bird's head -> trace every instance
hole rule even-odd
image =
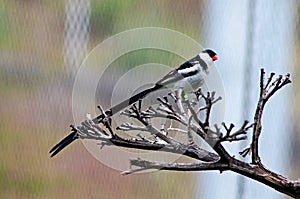
[[[197,56],[190,60],[190,63],[196,64],[199,63],[203,70],[208,74],[208,72],[209,68],[213,66],[214,61],[218,60],[217,54],[212,50],[210,49],[206,49],[202,51],[201,51]]]
[[[218,60],[218,56],[217,55],[213,50],[209,49],[206,49],[204,50],[199,54],[200,58],[204,60],[205,62],[210,63],[214,62],[214,61]]]

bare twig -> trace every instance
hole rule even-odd
[[[244,123],[240,129],[235,132],[232,133],[233,127],[234,129],[234,124],[231,123],[229,127],[226,126],[225,123],[222,123],[223,127],[225,128],[226,132],[225,136],[221,137],[220,140],[221,142],[226,141],[232,142],[233,141],[238,141],[247,139],[247,137],[246,135],[248,130],[254,126],[254,124],[248,125],[249,121],[244,121]]]
[[[284,79],[280,74],[279,76],[276,80],[272,82],[272,80],[275,74],[273,73],[272,72],[266,84],[264,83],[265,79],[265,72],[263,68],[261,69],[260,86],[260,93],[258,102],[254,118],[254,125],[252,139],[251,147],[252,157],[252,164],[256,164],[262,166],[258,150],[258,141],[261,133],[262,127],[262,115],[265,105],[270,98],[272,96],[281,88],[286,85],[290,83],[291,83],[290,76],[288,73]]]

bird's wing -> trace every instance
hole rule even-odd
[[[180,71],[186,69],[187,69],[192,66],[192,65],[193,64],[188,61],[185,62],[175,69],[171,71],[158,81],[155,83],[161,85],[166,85],[172,83],[173,83],[180,80],[184,78],[184,76],[177,71]]]
[[[172,83],[176,82],[184,78],[181,74],[179,74],[177,70],[173,70],[171,71],[158,81],[157,80],[156,85],[160,85],[165,86]]]
[[[185,62],[179,66],[176,70],[179,71],[177,70],[182,70],[192,67],[194,65],[191,61],[194,61],[192,60],[190,61],[187,61]]]

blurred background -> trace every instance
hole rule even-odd
[[[187,35],[207,48],[212,48],[218,53],[220,59],[216,64],[224,84],[226,105],[225,121],[241,124],[244,119],[252,120],[258,93],[258,83],[260,68],[264,67],[268,73],[272,71],[281,74],[291,73],[293,83],[276,94],[267,105],[263,123],[263,132],[260,142],[260,152],[263,163],[272,170],[293,179],[300,178],[300,106],[296,103],[300,100],[299,75],[300,50],[299,35],[299,17],[300,1],[294,0],[265,1],[251,0],[244,1],[198,0],[125,1],[119,0],[73,0],[57,1],[17,0],[0,0],[0,116],[0,198],[173,198],[287,198],[287,197],[263,185],[233,173],[205,172],[155,172],[148,174],[121,176],[120,172],[104,166],[92,157],[78,140],[56,157],[51,159],[48,153],[49,149],[69,132],[69,124],[73,123],[72,112],[72,90],[77,70],[85,57],[95,46],[111,36],[126,30],[141,27],[159,27],[172,29]],[[178,57],[152,50],[145,50],[123,57],[114,63],[121,71],[134,66],[151,62],[164,63],[174,67],[183,62]],[[250,143],[246,142],[226,145],[229,151],[235,154]]]

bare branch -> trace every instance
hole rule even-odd
[[[167,96],[161,96],[157,98],[159,105],[154,105],[143,110],[142,104],[142,100],[140,100],[123,111],[121,115],[132,118],[140,123],[137,126],[132,123],[126,122],[118,126],[115,130],[124,131],[139,131],[130,138],[123,138],[118,135],[111,126],[112,118],[111,111],[104,111],[102,107],[98,106],[102,115],[94,119],[89,118],[77,126],[71,125],[71,130],[75,138],[99,140],[101,147],[113,145],[115,146],[147,150],[152,150],[178,154],[198,160],[203,161],[194,163],[162,162],[152,162],[147,160],[137,159],[130,160],[131,165],[130,169],[121,173],[122,175],[126,175],[152,169],[158,170],[189,171],[194,171],[217,170],[221,172],[226,171],[232,171],[258,181],[292,197],[300,198],[300,180],[296,181],[290,180],[265,168],[262,164],[259,155],[258,147],[260,135],[262,130],[262,117],[264,108],[268,100],[280,89],[291,82],[289,74],[275,78],[275,73],[271,73],[267,79],[265,77],[265,72],[262,68],[259,85],[260,91],[253,122],[245,121],[238,129],[231,123],[226,125],[224,122],[220,125],[216,124],[210,125],[210,118],[213,105],[223,98],[217,97],[215,92],[208,92],[204,94],[200,87],[191,98],[187,98],[183,90],[168,93]],[[238,153],[245,158],[245,156],[252,153],[251,163],[244,162],[236,159],[234,155],[230,155],[223,145],[223,142],[235,142],[247,139],[247,132],[253,127],[251,145]],[[214,152],[207,151],[197,144],[194,140],[194,136],[198,136],[210,146]],[[176,137],[172,138],[173,131],[187,137],[187,140],[182,141]],[[152,119],[165,119],[158,127]],[[199,112],[205,113],[204,119],[200,119]],[[204,101],[204,105],[196,110],[200,102]],[[150,134],[150,138],[145,136],[146,133]],[[175,126],[180,123],[179,127]]]
[[[260,94],[255,114],[254,119],[254,125],[252,139],[251,147],[252,157],[252,162],[253,164],[257,164],[262,166],[258,150],[258,141],[261,133],[262,127],[262,115],[265,105],[270,98],[272,96],[280,89],[284,86],[290,83],[291,83],[290,76],[288,73],[283,80],[283,75],[279,75],[277,79],[276,80],[272,82],[273,78],[275,74],[271,73],[265,86],[264,80],[265,82],[265,72],[263,68],[261,69],[260,86]]]
[[[140,159],[130,160],[131,166],[135,166],[140,168],[132,169],[128,170],[121,173],[122,175],[126,175],[138,172],[152,169],[163,170],[167,170],[186,171],[193,171],[214,170],[218,170],[221,172],[228,169],[228,164],[218,162],[208,163],[163,163],[153,162],[145,160]]]
[[[137,130],[138,131],[148,131],[148,129],[144,127],[140,126],[133,125],[132,123],[124,123],[122,124],[116,128],[116,130],[131,131]]]
[[[254,124],[248,125],[249,121],[244,121],[244,123],[240,129],[235,132],[232,133],[233,127],[234,129],[234,124],[231,123],[229,127],[226,126],[225,123],[222,123],[223,127],[225,128],[226,132],[225,136],[221,137],[220,140],[221,142],[226,141],[232,142],[233,141],[238,141],[247,139],[247,137],[246,135],[248,130],[254,126]]]

